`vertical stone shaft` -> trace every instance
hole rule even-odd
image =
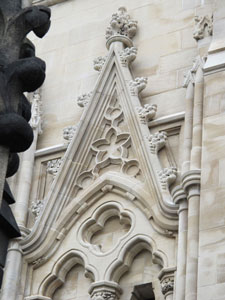
[[[1,296],[1,300],[18,300],[17,296],[18,292],[18,279],[17,275],[20,274],[22,265],[22,251],[20,247],[19,242],[18,240],[12,240],[9,245],[8,251],[5,268],[5,273],[3,279],[2,289]]]
[[[187,205],[187,201],[185,198],[180,201],[178,215],[179,213],[179,231],[178,240],[177,261],[177,272],[176,277],[177,275],[176,284],[176,300],[181,300],[185,299],[185,292],[186,270],[186,266],[187,244],[187,236],[188,216]]]
[[[3,191],[4,189],[5,180],[7,169],[8,162],[9,150],[5,147],[0,145],[0,170],[1,168],[0,175],[0,207],[1,207]]]
[[[198,263],[199,241],[199,224],[200,202],[200,182],[195,181],[191,180],[187,187],[188,197],[188,234],[187,257],[186,284],[186,300],[197,300],[197,293]],[[199,67],[196,73],[195,84],[194,106],[193,123],[193,135],[191,157],[191,173],[195,170],[200,170],[201,166],[201,159],[202,137],[202,123],[203,101],[203,72],[201,67]]]
[[[29,197],[30,193],[32,178],[34,163],[34,157],[36,148],[38,133],[38,129],[34,129],[34,138],[33,142],[31,146],[28,150],[23,153],[20,170],[20,174],[18,186],[17,198],[15,206],[14,214],[17,222],[21,230],[23,230],[23,227],[26,227],[29,201]]]
[[[189,171],[190,167],[191,150],[192,144],[192,139],[193,119],[193,111],[194,91],[194,86],[192,82],[190,81],[187,87],[185,103],[186,107],[185,108],[185,113],[184,132],[184,138],[183,151],[183,155],[182,174],[183,174],[188,171]]]

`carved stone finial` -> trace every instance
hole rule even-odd
[[[99,72],[101,72],[102,69],[106,61],[107,56],[103,57],[104,56],[100,56],[96,58],[96,60],[95,58],[93,62],[94,66],[94,69]]]
[[[168,167],[159,172],[159,178],[163,189],[164,189],[168,188],[171,184],[175,182],[177,175],[177,168],[173,167]]]
[[[156,154],[157,154],[158,151],[164,147],[167,139],[167,133],[163,131],[161,132],[157,132],[154,134],[149,136],[148,141],[149,139],[150,149],[151,153]]]
[[[59,159],[55,159],[48,161],[47,166],[47,170],[46,168],[47,173],[51,174],[54,178],[56,176],[58,172],[63,160],[60,157]]]
[[[42,134],[43,130],[42,129],[42,101],[41,97],[40,90],[38,90],[34,92],[33,95],[32,103],[31,112],[30,126],[34,129],[38,128],[38,133],[41,134]]]
[[[140,120],[142,124],[146,124],[154,118],[156,114],[157,109],[157,105],[155,104],[145,104],[144,107],[138,107],[137,109],[139,116]]]
[[[43,200],[37,200],[35,203],[33,200],[31,207],[31,211],[35,218],[36,220],[40,214],[40,212],[41,212],[44,205]]]
[[[212,35],[213,31],[213,16],[209,17],[210,16],[206,16],[198,17],[200,16],[195,16],[195,26],[193,34],[194,39],[197,41],[206,37]]]
[[[129,86],[130,86],[130,90],[132,95],[136,95],[137,96],[147,85],[148,78],[146,77],[138,77],[136,78],[135,79],[135,80],[130,81]]]
[[[137,48],[135,47],[130,47],[125,48],[122,52],[121,50],[120,55],[121,62],[124,67],[127,67],[131,62],[135,60],[137,53]]]
[[[133,20],[127,12],[126,8],[124,7],[120,7],[117,12],[112,15],[112,18],[109,25],[106,30],[106,33],[107,47],[109,47],[110,43],[108,43],[111,38],[111,42],[116,41],[121,41],[131,48],[132,44],[132,43],[131,39],[135,36],[137,29],[137,21]],[[116,37],[115,40],[112,38]]]
[[[66,141],[70,142],[72,139],[77,129],[77,125],[73,125],[75,126],[69,126],[64,128],[63,131],[63,137]]]
[[[92,92],[88,92],[90,93],[85,93],[80,96],[77,98],[77,102],[78,106],[83,107],[85,107],[89,102],[92,95]]]

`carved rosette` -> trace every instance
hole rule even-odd
[[[73,137],[76,132],[77,128],[77,125],[73,125],[75,126],[69,126],[64,128],[63,131],[63,138],[69,143],[70,143]]]
[[[101,72],[102,69],[106,61],[107,57],[108,56],[102,57],[104,56],[100,56],[98,57],[93,61],[94,67],[95,70],[99,72]]]
[[[137,48],[135,47],[128,47],[126,48],[122,51],[120,53],[120,59],[123,66],[125,67],[129,66],[130,63],[136,59],[137,53]]]
[[[168,188],[171,184],[175,182],[177,175],[177,168],[173,167],[168,167],[159,172],[159,179],[161,183],[162,188],[164,189]]]
[[[193,34],[194,39],[197,41],[204,38],[208,36],[211,36],[213,32],[213,16],[206,16],[198,17],[200,16],[195,16],[195,26]]]
[[[59,159],[55,159],[48,161],[47,166],[47,170],[46,168],[47,173],[51,174],[54,178],[56,176],[58,172],[63,160],[60,157]]]
[[[83,107],[85,107],[89,102],[92,95],[92,92],[88,92],[90,93],[85,93],[80,96],[77,98],[77,102],[78,106]]]
[[[148,140],[149,140],[150,149],[151,153],[155,154],[159,153],[157,152],[164,147],[167,139],[167,133],[163,131],[161,132],[157,132],[154,134],[149,136]]]
[[[154,118],[156,114],[157,109],[157,105],[156,104],[150,105],[152,104],[146,104],[142,107],[137,107],[138,114],[140,119],[140,121],[142,124],[146,124]]]

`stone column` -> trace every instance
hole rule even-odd
[[[32,144],[30,148],[26,151],[23,154],[21,162],[18,186],[17,199],[15,206],[14,214],[17,222],[22,232],[24,228],[25,230],[27,219],[28,209],[30,192],[34,165],[35,152],[36,150],[38,135],[42,133],[41,122],[41,97],[39,89],[38,91],[34,92],[32,102],[32,110],[31,108],[32,114],[30,124],[33,129],[34,135],[34,139]]]
[[[174,288],[174,273],[176,270],[176,268],[172,267],[168,268],[165,268],[161,270],[158,276],[159,279],[161,284],[161,290],[165,300],[173,300]]]
[[[7,258],[6,260],[5,271],[3,279],[1,294],[1,300],[17,300],[18,286],[19,281],[18,280],[18,274],[20,274],[22,265],[22,251],[19,243],[19,239],[15,239],[10,242],[8,249]]]
[[[178,186],[172,191],[172,195],[174,203],[179,205],[178,215],[179,215],[178,239],[177,260],[176,286],[176,295],[175,299],[178,300],[184,300],[185,298],[185,293],[186,271],[186,267],[187,245],[187,237],[188,217],[187,196],[182,187]]]
[[[193,119],[192,147],[191,151],[190,170],[183,174],[182,179],[182,185],[187,194],[188,204],[188,220],[187,253],[186,279],[185,300],[197,300],[198,270],[198,259],[199,237],[199,225],[200,203],[200,185],[202,140],[203,97],[203,84],[204,84],[202,67],[205,64],[199,56],[195,61],[193,68],[195,72],[195,85],[194,96]]]
[[[91,299],[94,300],[119,300],[122,291],[119,285],[116,283],[115,282],[101,281],[102,282],[97,282],[92,284],[89,290],[89,294],[91,295]]]

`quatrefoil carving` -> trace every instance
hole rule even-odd
[[[106,253],[114,249],[120,242],[123,239],[130,233],[133,227],[134,219],[133,214],[129,211],[124,209],[117,203],[112,202],[108,202],[97,209],[89,219],[84,222],[81,226],[78,234],[79,236],[80,243],[84,246],[88,248],[93,252],[97,254],[101,254]],[[114,224],[117,228],[117,232],[114,232],[114,226],[112,229],[110,222]]]

